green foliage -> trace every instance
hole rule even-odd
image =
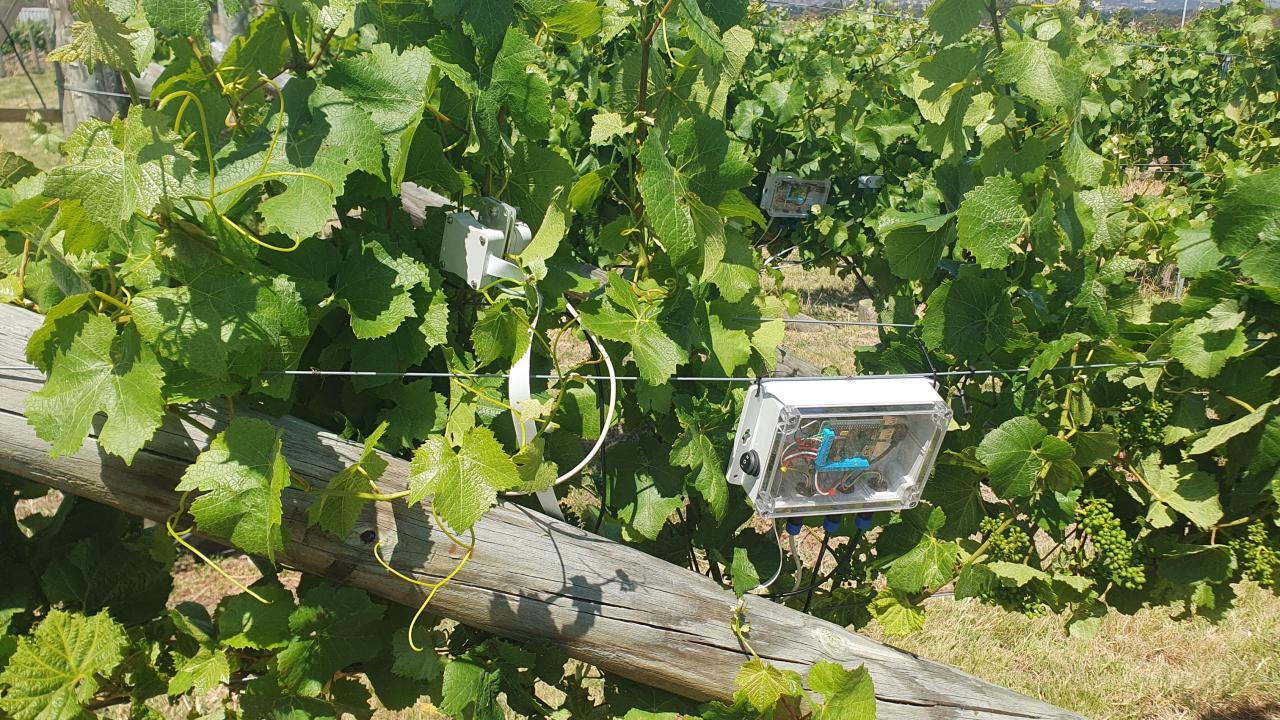
[[[91,617],[66,613],[55,609],[40,622],[34,633],[21,639],[0,676],[0,687],[6,688],[0,707],[18,720],[70,720],[81,716],[81,708],[93,697],[100,685],[100,677],[108,674],[119,664],[126,641],[124,629],[104,612]]]
[[[302,507],[315,530],[346,538],[374,502],[424,502],[450,532],[476,530],[501,493],[547,488],[599,433],[597,360],[564,351],[568,338],[597,340],[624,376],[606,459],[555,490],[573,496],[571,521],[711,573],[742,594],[774,575],[780,551],[721,473],[743,388],[675,378],[767,375],[775,363],[785,296],[761,272],[761,256],[789,250],[869,293],[884,326],[874,347],[850,349],[862,373],[993,372],[955,376],[942,388],[956,415],[920,508],[878,519],[872,539],[845,527],[850,557],[812,595],[814,615],[906,634],[925,623],[925,598],[943,587],[1024,613],[1063,612],[1080,632],[1106,611],[1165,605],[1218,617],[1244,576],[1274,588],[1280,442],[1277,316],[1280,221],[1275,67],[1280,37],[1255,2],[1232,3],[1156,40],[1190,52],[1147,50],[1134,30],[1053,6],[937,0],[922,23],[851,13],[795,20],[739,2],[437,0],[424,8],[361,0],[292,0],[262,13],[215,67],[203,29],[204,0],[78,0],[71,42],[50,57],[136,73],[155,60],[165,67],[150,103],[134,102],[122,118],[82,124],[62,147],[68,161],[46,173],[0,157],[0,298],[44,314],[27,355],[49,377],[26,413],[57,454],[77,453],[91,431],[104,451],[132,461],[168,416],[203,401],[235,408],[181,481],[196,529],[270,560],[285,550],[284,507]],[[296,599],[270,581],[223,601],[212,617],[190,608],[159,614],[170,562],[139,528],[76,511],[29,537],[1,517],[0,571],[17,579],[0,596],[0,708],[31,718],[28,698],[56,693],[68,718],[86,703],[235,687],[246,716],[335,716],[367,710],[370,691],[345,675],[364,673],[381,706],[408,707],[423,693],[458,717],[654,716],[671,708],[587,693],[556,653],[420,622],[406,639],[407,612],[308,579]],[[402,181],[429,186],[459,208],[491,196],[517,207],[534,240],[516,262],[526,278],[473,289],[445,273],[438,259],[446,209],[424,208],[413,222],[400,204]],[[743,668],[737,704],[700,709],[706,718],[752,717],[808,704],[814,717],[869,717],[874,700],[866,672],[820,665],[801,678],[755,658]],[[366,445],[322,487],[298,486],[275,418],[289,413]],[[810,219],[767,224],[755,205],[766,172],[832,178],[832,200]],[[74,682],[34,681],[23,670],[60,633],[115,623],[114,655],[71,643]],[[528,351],[536,375],[531,400],[512,408],[497,377]],[[1131,167],[1157,160],[1182,164],[1145,195]],[[412,461],[407,489],[381,490],[387,452]],[[1167,265],[1191,280],[1179,297],[1152,281]],[[563,704],[546,708],[535,682],[564,689]],[[784,574],[774,591],[813,581]],[[862,174],[884,177],[880,191],[859,184]],[[62,538],[54,525],[100,536]],[[599,286],[582,266],[606,271]]]

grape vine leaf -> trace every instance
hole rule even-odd
[[[903,592],[915,593],[927,588],[936,588],[949,581],[955,568],[960,548],[956,543],[938,540],[936,534],[946,523],[946,514],[941,508],[922,508],[902,514],[900,522],[885,529],[880,545],[887,549],[905,546],[909,548],[890,562],[886,577],[890,587]]]
[[[357,338],[365,340],[382,338],[392,333],[416,311],[410,290],[415,286],[429,281],[428,271],[422,263],[404,252],[386,236],[378,233],[367,233],[358,244],[353,244],[337,276],[334,293],[338,301],[349,313],[352,328]]]
[[[1180,228],[1176,230],[1177,240],[1173,248],[1177,261],[1179,270],[1185,277],[1194,279],[1218,269],[1225,257],[1218,246],[1211,238],[1210,228],[1198,227],[1200,228]]]
[[[949,223],[954,214],[918,213],[910,214],[887,210],[880,217],[877,223],[877,232],[883,240],[885,257],[893,274],[906,280],[924,280],[933,275],[945,249],[954,237],[954,225]]]
[[[934,351],[943,350],[961,359],[974,360],[985,358],[990,350],[998,349],[1012,337],[1015,331],[1012,305],[1006,290],[1007,286],[998,279],[982,277],[973,265],[965,265],[954,280],[946,282],[928,297],[922,335],[927,347]]]
[[[984,183],[967,193],[958,212],[957,248],[971,252],[980,266],[989,269],[1004,268],[1008,263],[1012,247],[1027,228],[1029,220],[1020,202],[1022,185],[1013,179],[1003,176],[996,176],[987,179]]]
[[[720,456],[709,436],[717,429],[711,421],[704,421],[704,414],[677,406],[675,410],[681,431],[672,447],[669,458],[673,465],[690,469],[696,472],[695,485],[712,517],[718,522],[723,519],[728,499],[728,487],[722,471]]]
[[[663,384],[674,374],[677,367],[689,360],[688,351],[672,339],[658,323],[662,308],[659,303],[640,298],[627,282],[616,274],[610,274],[607,280],[605,299],[597,298],[584,303],[580,308],[581,322],[586,329],[605,339],[624,342],[630,345],[642,377],[646,383],[656,386]]]
[[[949,44],[958,40],[967,32],[978,26],[987,11],[986,3],[981,0],[936,0],[927,7],[926,14],[930,27],[940,35],[944,44]]]
[[[1274,404],[1273,400],[1259,406],[1251,412],[1233,421],[1214,425],[1202,436],[1196,439],[1187,450],[1187,455],[1195,455],[1202,454],[1220,446],[1232,438],[1247,432],[1263,421]]]
[[[745,700],[760,713],[770,712],[782,698],[796,697],[803,694],[803,686],[800,676],[794,671],[781,669],[766,663],[756,656],[740,667],[735,678],[735,699]]]
[[[400,677],[422,681],[430,681],[440,677],[442,669],[441,656],[435,652],[429,651],[416,651],[409,645],[407,632],[396,632],[392,638],[392,653],[393,659],[392,672]],[[425,640],[419,639],[417,644],[422,645]]]
[[[1090,337],[1082,333],[1072,332],[1057,338],[1044,345],[1042,349],[1029,366],[1028,379],[1034,379],[1043,375],[1060,362],[1066,353],[1082,343],[1090,341]]]
[[[499,117],[504,115],[528,139],[539,140],[547,138],[551,118],[550,87],[541,69],[545,63],[542,49],[519,27],[513,26],[507,29],[502,45],[491,67],[490,82],[476,101],[479,130],[488,141],[496,145],[501,132]]]
[[[49,376],[43,387],[28,397],[25,410],[30,423],[40,437],[51,443],[54,456],[77,452],[91,430],[93,418],[99,411],[108,415],[98,435],[98,441],[106,451],[119,456],[129,463],[160,425],[164,414],[163,387],[164,375],[159,362],[131,324],[118,331],[116,323],[106,316],[94,314],[79,314],[46,320],[53,332],[36,351],[46,355]]]
[[[1103,157],[1088,146],[1081,136],[1078,127],[1073,127],[1071,135],[1067,142],[1062,154],[1062,161],[1071,177],[1083,187],[1092,187],[1100,185],[1105,164]]]
[[[1176,546],[1173,550],[1162,555],[1159,561],[1158,572],[1162,578],[1180,587],[1189,587],[1199,583],[1222,583],[1228,579],[1235,568],[1236,562],[1230,548],[1224,545],[1206,546],[1189,544]]]
[[[18,181],[38,174],[39,170],[28,160],[22,156],[7,150],[0,150],[0,187],[9,187]]]
[[[606,144],[615,138],[625,136],[633,132],[635,127],[634,123],[627,124],[619,113],[613,112],[602,112],[594,115],[589,141],[593,146]]]
[[[416,450],[411,464],[407,502],[415,504],[432,494],[434,509],[454,532],[463,532],[470,529],[496,502],[497,491],[510,490],[520,486],[521,478],[515,464],[488,428],[476,427],[468,431],[462,440],[460,449],[456,451],[440,436],[431,436]]]
[[[500,676],[498,670],[488,670],[464,657],[448,663],[444,668],[441,701],[441,710],[453,717],[471,717],[477,720],[499,720],[504,717],[498,702],[498,694],[500,690]]]
[[[614,492],[611,502],[616,509],[616,516],[625,523],[628,535],[656,540],[675,510],[684,505],[683,488],[683,474],[672,467],[664,450],[655,443],[642,445],[632,441],[610,450],[610,471],[614,476],[613,482]],[[618,463],[611,462],[615,456]]]
[[[1049,107],[1071,109],[1078,103],[1085,78],[1079,67],[1068,59],[1064,59],[1050,44],[1032,39],[1006,41],[1003,51],[994,62],[994,74],[998,82],[1015,83],[1020,91]]]
[[[808,673],[809,686],[823,697],[825,702],[813,720],[873,720],[876,716],[876,701],[873,683],[865,665],[849,671],[837,663],[826,661],[819,661],[812,666]]]
[[[432,68],[431,53],[424,47],[414,47],[398,53],[388,44],[380,43],[363,53],[338,59],[324,77],[325,84],[338,89],[357,106],[367,111],[374,125],[380,130],[393,178],[403,175],[407,152],[427,104],[427,84]],[[398,193],[398,186],[392,189]]]
[[[482,310],[472,329],[472,341],[476,354],[476,364],[482,366],[503,358],[508,362],[523,357],[530,347],[531,338],[529,317],[526,311],[508,298],[502,298]]]
[[[170,654],[174,661],[174,672],[168,683],[168,695],[175,696],[193,692],[197,696],[206,695],[230,680],[231,663],[224,650],[208,647],[201,647],[194,655],[188,656],[175,652]]]
[[[264,420],[237,416],[184,473],[176,491],[203,491],[192,504],[190,511],[200,531],[228,539],[238,548],[274,560],[275,553],[284,548],[285,534],[282,525],[282,491],[290,484],[290,469],[281,451],[281,432]]]
[[[1152,454],[1143,458],[1141,464],[1141,476],[1152,495],[1152,505],[1147,519],[1156,527],[1166,527],[1172,520],[1165,511],[1166,507],[1178,512],[1205,530],[1211,527],[1224,516],[1218,494],[1219,487],[1213,476],[1195,468],[1194,464],[1162,465],[1158,454]]]
[[[191,269],[179,268],[173,275],[184,283],[176,287],[159,287],[138,293],[131,304],[135,322],[142,336],[160,357],[192,368],[209,377],[226,380],[235,369],[244,377],[256,373],[268,358],[268,349],[286,347],[292,342],[310,335],[309,319],[300,298],[287,282],[273,284],[262,278],[246,274],[228,265],[210,262]]]
[[[0,687],[8,688],[0,699],[0,707],[15,720],[77,720],[85,716],[84,707],[92,700],[100,685],[99,676],[108,676],[120,662],[128,642],[125,630],[104,611],[90,617],[66,612],[52,608],[32,634],[18,639],[17,646],[0,676]]]
[[[669,160],[659,134],[655,132],[649,135],[640,151],[639,157],[643,170],[638,184],[641,195],[645,203],[645,214],[657,235],[658,240],[676,266],[689,265],[698,258],[697,234],[692,213],[688,205],[688,195],[691,191],[688,180]]]
[[[67,139],[62,149],[70,162],[53,168],[46,178],[45,192],[55,197],[81,200],[89,219],[106,227],[118,226],[136,213],[147,215],[164,199],[194,193],[192,163],[195,157],[182,146],[181,139],[171,128],[171,120],[163,113],[133,104],[125,118],[114,118],[108,123],[93,119],[80,124]]]
[[[211,8],[209,0],[142,0],[141,4],[146,13],[147,20],[154,28],[185,36],[200,37],[203,33]]]
[[[1030,495],[1035,487],[1037,479],[1046,466],[1069,462],[1074,452],[1070,445],[1055,437],[1050,437],[1044,427],[1034,419],[1025,416],[1009,419],[985,436],[976,451],[977,458],[987,466],[989,471],[988,483],[1000,498],[1012,498]]]
[[[394,406],[379,413],[378,421],[388,425],[383,446],[392,450],[413,448],[433,432],[438,432],[444,428],[446,404],[442,396],[435,391],[431,379],[422,379],[407,383],[397,382],[379,389],[379,396],[394,401]]]
[[[1192,321],[1174,333],[1170,349],[1171,356],[1198,377],[1209,378],[1218,374],[1229,359],[1240,356],[1246,350],[1246,341],[1242,325],[1247,313],[1240,311],[1236,300],[1225,300],[1210,310],[1206,316]]]
[[[333,702],[317,698],[299,696],[282,688],[274,675],[265,674],[248,682],[240,698],[243,711],[246,716],[272,720],[338,720],[346,715],[338,711]]]
[[[449,24],[458,23],[474,42],[479,53],[488,61],[493,59],[505,30],[513,23],[515,16],[512,0],[442,0],[431,4],[432,10],[439,21]]]
[[[1241,272],[1261,284],[1280,288],[1280,169],[1273,169],[1240,180],[1224,195],[1218,205],[1212,228],[1212,236],[1223,253],[1239,259]]]
[[[353,530],[367,501],[355,495],[361,492],[368,493],[373,492],[377,482],[388,465],[387,461],[374,450],[388,426],[384,421],[365,439],[361,454],[355,462],[341,470],[331,478],[318,498],[308,509],[308,526],[318,526],[338,538],[346,538]]]
[[[905,636],[922,629],[924,625],[924,608],[912,603],[906,594],[898,591],[887,589],[880,592],[869,606],[869,610],[886,634],[892,636]]]
[[[277,584],[258,583],[253,589],[270,603],[265,604],[246,593],[226,597],[220,604],[216,616],[217,631],[220,643],[230,648],[264,650],[277,649],[284,646],[290,639],[289,618],[295,607],[294,598],[289,591]]]
[[[707,204],[718,205],[725,194],[749,183],[755,175],[755,167],[747,154],[745,144],[730,137],[721,122],[706,115],[699,114],[678,123],[669,133],[668,142],[670,156],[675,159],[677,166],[674,171],[679,177],[687,179],[688,187]]]
[[[940,463],[935,466],[934,472],[925,489],[925,499],[944,511],[946,521],[937,531],[943,537],[965,537],[976,531],[985,513],[983,509],[981,479],[975,471],[966,465]]]
[[[338,671],[354,663],[371,660],[381,651],[382,638],[371,630],[377,626],[384,613],[384,607],[371,601],[367,594],[358,589],[324,584],[313,587],[301,596],[299,605],[289,616],[290,640],[277,656],[277,669],[282,687],[307,697],[314,697],[320,694]]]
[[[91,535],[60,551],[39,577],[40,587],[49,603],[89,615],[105,609],[119,622],[132,624],[146,621],[162,611],[172,590],[173,582],[168,566],[154,560],[146,547],[103,536]]]
[[[539,19],[550,31],[561,37],[567,42],[577,42],[595,35],[601,31],[603,24],[602,9],[592,0],[569,0],[565,2],[551,4],[547,11],[536,12]]]
[[[724,56],[724,45],[717,29],[703,13],[697,0],[679,0],[678,7],[678,14],[683,32],[693,41],[695,45],[714,62],[719,62]]]
[[[91,72],[99,65],[105,65],[116,70],[134,71],[139,67],[139,42],[134,30],[121,21],[108,7],[96,0],[75,0],[72,7],[79,19],[73,22],[70,29],[71,42],[49,52],[48,59],[55,62],[80,62]],[[151,34],[148,29],[138,34]]]

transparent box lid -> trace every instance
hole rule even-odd
[[[835,407],[780,407],[769,458],[762,460],[762,477],[754,499],[758,513],[765,518],[906,509],[917,505],[943,439],[951,413],[940,397],[935,403],[924,404]]]

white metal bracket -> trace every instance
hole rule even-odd
[[[509,255],[514,255],[523,251],[531,240],[531,232],[526,224],[516,219],[517,209],[492,198],[481,199],[478,217],[467,211],[452,212],[447,215],[440,257],[443,269],[461,278],[473,289],[479,289],[502,277],[524,283],[527,279],[519,267],[505,258]]]
[[[509,255],[518,255],[531,243],[531,231],[525,223],[518,221],[516,208],[493,198],[481,198],[476,216],[466,210],[447,214],[440,259],[443,269],[463,279],[473,289],[484,288],[500,278],[515,280],[523,286],[530,280],[520,267],[505,258]],[[513,408],[519,408],[522,403],[531,398],[531,344],[524,354],[513,362],[508,381],[508,396]],[[523,445],[532,442],[538,431],[532,420],[522,420],[517,409],[511,413],[516,436]],[[564,519],[553,489],[547,489],[537,494],[540,503],[547,514],[559,519]]]

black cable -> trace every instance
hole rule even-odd
[[[838,557],[835,567],[820,579],[808,586],[784,592],[761,595],[767,599],[776,600],[784,599],[806,593],[823,585],[835,577],[851,558],[861,531],[856,531],[850,537],[843,554]],[[835,556],[835,551],[828,546],[824,537],[824,547]]]
[[[607,474],[607,442],[601,444],[600,448],[597,454],[599,473],[599,492],[601,500],[599,511],[592,532],[598,535],[602,525],[604,516],[609,505],[610,491],[610,484]],[[607,419],[606,401],[602,394],[596,392],[597,405],[600,425],[603,428]],[[604,348],[596,346],[595,342],[591,339],[591,335],[587,334],[588,341],[599,355],[603,358]]]
[[[824,535],[822,545],[814,564],[814,569],[813,573],[815,578],[821,574],[822,570],[822,562],[829,547],[828,540],[830,533],[824,530]],[[809,586],[802,608],[802,612],[808,612],[817,584],[815,583]]]

